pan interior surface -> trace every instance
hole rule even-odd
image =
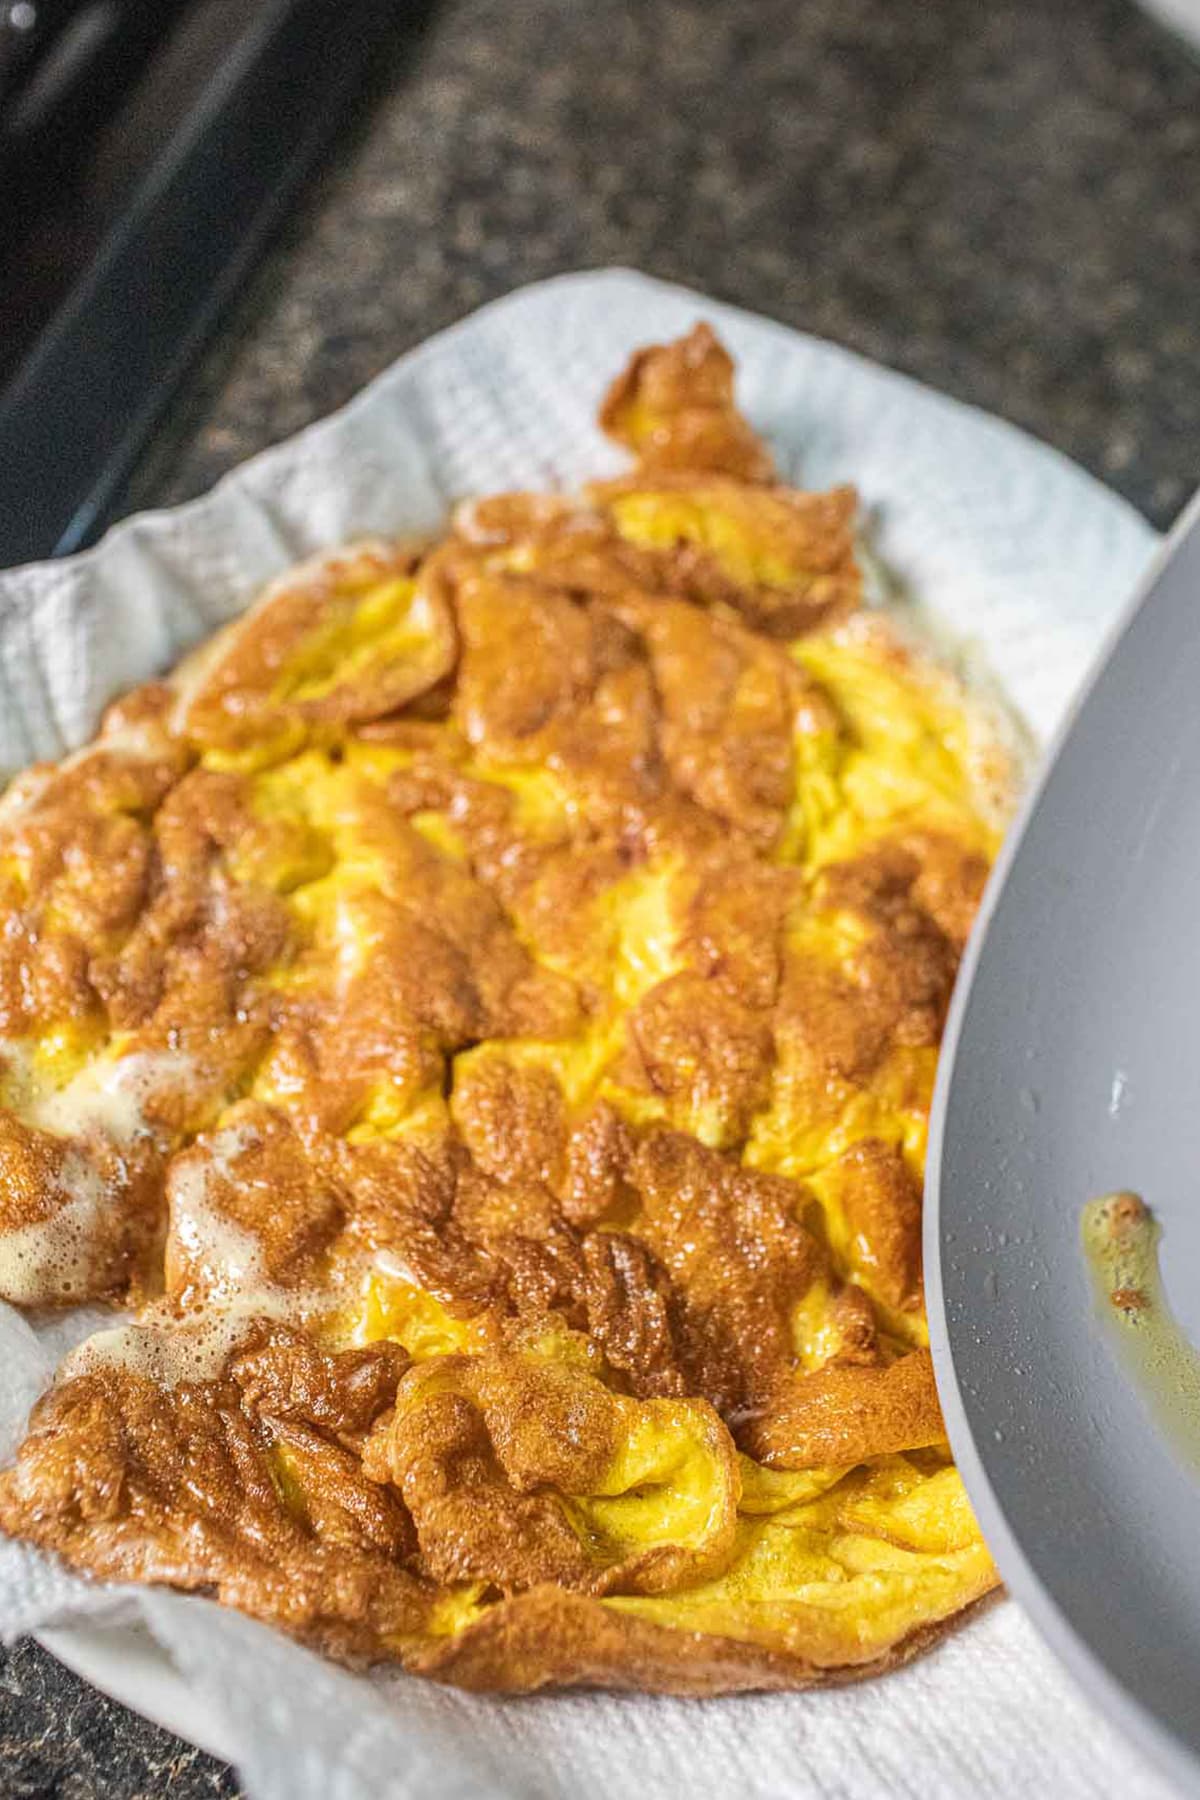
[[[1200,511],[1193,507],[1075,719],[995,876],[978,939],[964,967],[947,1039],[931,1144],[926,1252],[935,1358],[951,1438],[981,1523],[1005,1577],[1081,1681],[1192,1786],[1200,1773],[1200,1559],[1196,1555],[1200,1481],[1162,1424],[1163,1409],[1131,1379],[1101,1318],[1081,1246],[1081,1212],[1089,1199],[1122,1187],[1142,1195],[1160,1222],[1163,1281],[1175,1318],[1200,1347]]]

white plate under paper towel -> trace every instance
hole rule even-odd
[[[1054,728],[1154,545],[1153,533],[1133,511],[1069,462],[1011,428],[825,343],[627,271],[568,276],[512,295],[402,359],[339,414],[240,468],[200,502],[125,523],[84,556],[0,575],[0,769],[80,744],[113,693],[153,674],[252,599],[256,587],[290,562],[357,534],[435,529],[453,499],[510,485],[567,487],[624,464],[592,423],[601,391],[633,348],[710,319],[738,358],[741,403],[773,445],[786,478],[814,487],[849,479],[859,484],[873,546],[893,576],[990,670],[1039,736]],[[945,1800],[949,1796],[1055,1792],[1057,1800],[1121,1792],[1124,1800],[1162,1800],[1169,1790],[1082,1700],[1011,1602],[990,1607],[929,1656],[878,1682],[809,1694],[691,1702],[594,1693],[496,1702],[395,1675],[350,1676],[256,1622],[169,1590],[106,1590],[84,1584],[28,1548],[0,1540],[0,1626],[43,1629],[54,1651],[114,1696],[237,1763],[253,1800],[398,1800],[494,1795],[580,1800],[813,1796],[815,1800]],[[10,1448],[60,1349],[0,1305],[0,1451]]]

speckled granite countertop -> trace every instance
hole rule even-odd
[[[584,265],[631,264],[820,333],[1018,422],[1073,456],[1165,526],[1200,478],[1200,64],[1123,0],[908,0],[593,0],[466,0],[434,7],[420,44],[400,61],[355,140],[343,148],[257,281],[140,479],[136,500],[166,504],[199,492],[240,459],[338,405],[401,351],[483,302],[529,280]],[[15,1800],[197,1800],[241,1792],[232,1773],[98,1696],[27,1643],[0,1664],[0,1793]]]

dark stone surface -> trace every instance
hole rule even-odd
[[[234,1800],[242,1793],[234,1773],[211,1758],[104,1697],[28,1639],[0,1656],[0,1794],[7,1800],[153,1800],[170,1792],[171,1800]]]
[[[1200,479],[1200,308],[1200,63],[1123,0],[633,0],[473,0],[441,7],[353,152],[343,155],[268,268],[176,423],[178,436],[139,496],[170,501],[198,492],[245,455],[331,409],[404,349],[486,300],[528,280],[575,267],[623,262],[683,281],[846,344],[1014,420],[1059,445],[1164,524]]]
[[[234,463],[339,404],[396,355],[478,304],[528,280],[579,266],[625,263],[689,283],[846,344],[1010,418],[1060,446],[1165,525],[1200,479],[1200,64],[1123,0],[726,0],[594,0],[466,0],[437,8],[419,48],[398,66],[359,137],[337,158],[255,284],[138,483],[137,501],[171,502],[201,491]],[[24,1799],[234,1796],[238,1784],[214,1763],[102,1699],[26,1644],[0,1668],[0,1793]]]

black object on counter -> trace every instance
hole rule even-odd
[[[157,154],[116,208],[115,221],[0,393],[0,567],[82,548],[103,530],[144,445],[216,322],[349,107],[374,51],[420,10],[399,0],[276,0],[233,6],[214,0],[196,10],[158,0],[157,16],[207,24],[211,55],[206,80],[166,124]],[[64,141],[56,113],[78,113],[81,97],[70,92],[72,70],[50,64],[55,44],[25,78],[10,49],[8,91],[0,97],[0,159],[8,196],[19,209],[23,194],[16,176]],[[57,244],[22,238],[26,267],[4,270],[4,287],[24,300],[26,316],[1,333],[12,342],[38,304],[38,250],[52,275],[68,233]],[[122,40],[114,18],[109,37],[81,47],[112,64]],[[8,220],[3,235],[15,242],[21,221]]]

